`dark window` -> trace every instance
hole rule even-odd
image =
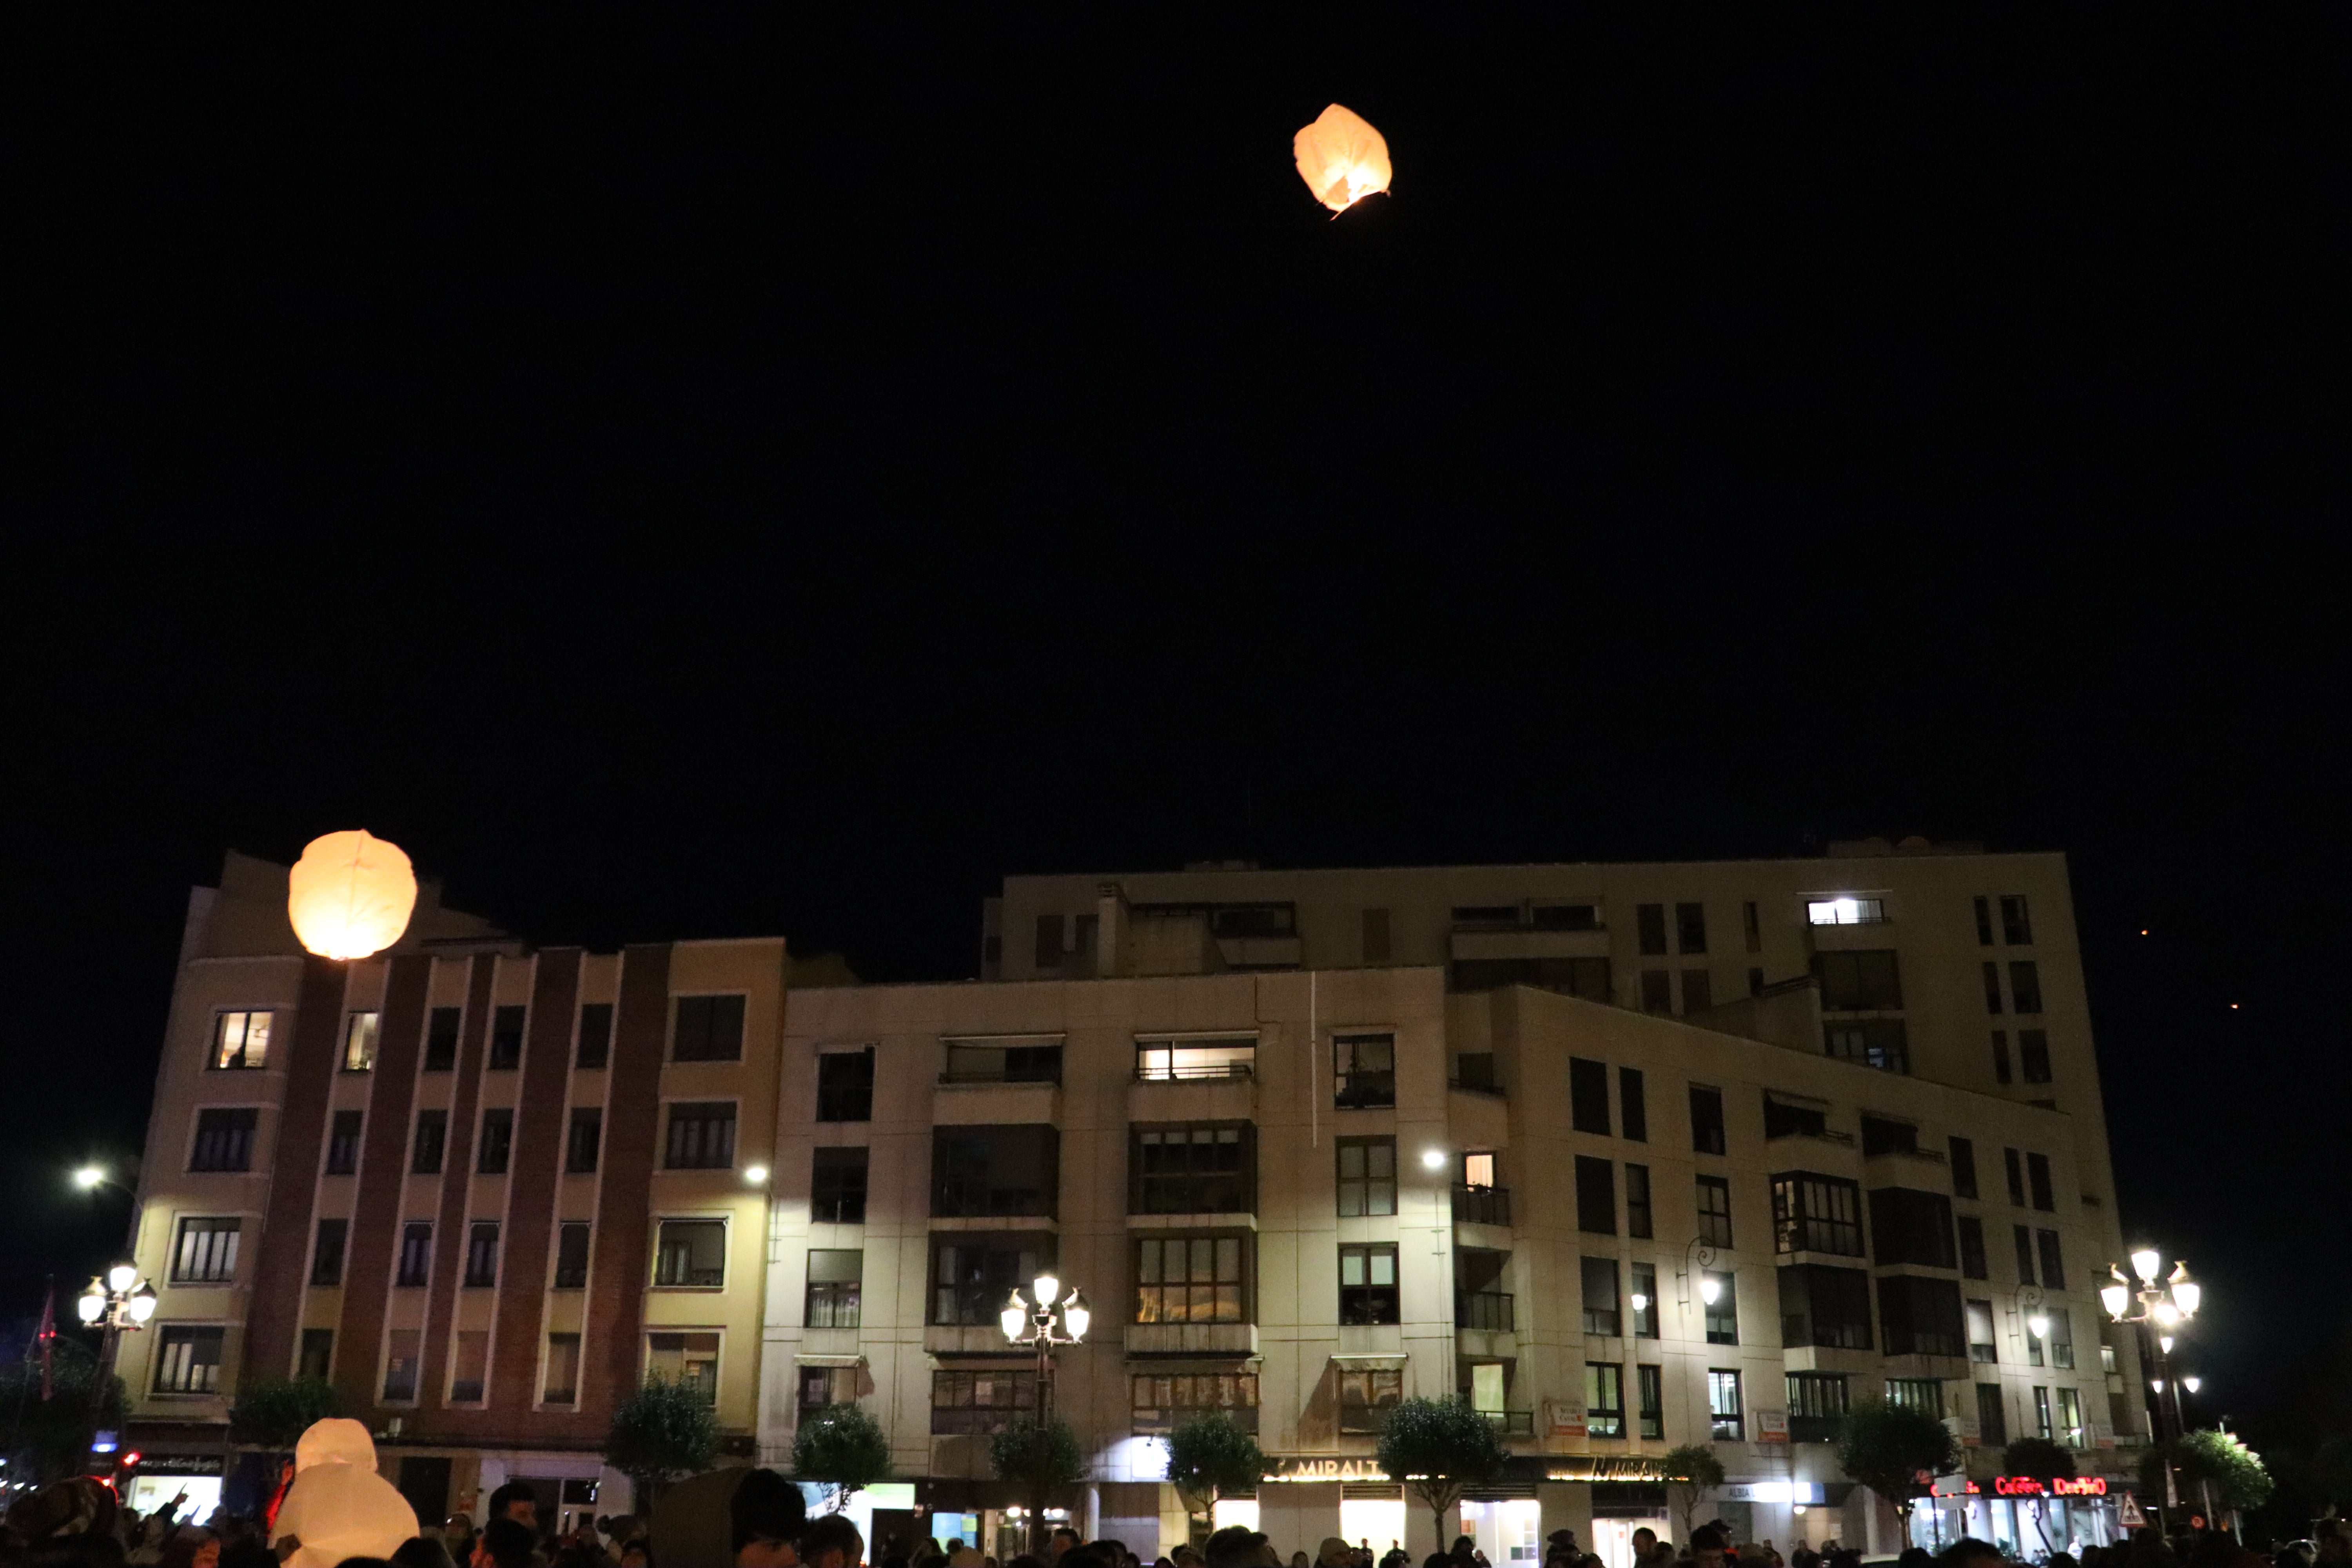
[[[1832,1057],[1897,1074],[1908,1075],[1907,1028],[1905,1020],[1881,1018],[1826,1022],[1823,1026],[1824,1052]]]
[[[1673,1009],[1671,972],[1664,970],[1644,970],[1641,973],[1642,1008],[1647,1014],[1670,1014]]]
[[[572,1173],[593,1173],[598,1170],[601,1149],[602,1113],[600,1107],[578,1107],[571,1111],[567,1135],[565,1170]]]
[[[1943,1417],[1943,1409],[1940,1381],[1934,1379],[1887,1379],[1885,1384],[1885,1401],[1891,1405],[1919,1410],[1939,1420]]]
[[[1760,967],[1751,967],[1747,971],[1748,995],[1753,996],[1760,996],[1765,988],[1764,970]]]
[[[1058,1132],[1052,1125],[1027,1124],[1002,1126],[960,1126],[934,1129],[931,1215],[938,1217],[1055,1215],[1058,1206]]]
[[[218,1393],[226,1330],[218,1327],[172,1326],[162,1329],[156,1352],[153,1393],[159,1395],[205,1394]]]
[[[1635,1261],[1631,1266],[1632,1294],[1641,1297],[1643,1304],[1633,1311],[1633,1333],[1637,1338],[1659,1338],[1659,1302],[1655,1264]]]
[[[1580,1258],[1583,1324],[1585,1333],[1614,1336],[1622,1333],[1622,1321],[1618,1259],[1586,1256]]]
[[[828,1052],[818,1057],[817,1121],[863,1121],[871,1120],[875,1068],[875,1050],[869,1046],[859,1051]]]
[[[463,1009],[452,1006],[433,1008],[430,1012],[425,1046],[423,1071],[452,1071],[456,1064]]]
[[[1383,1033],[1339,1036],[1334,1037],[1335,1105],[1342,1110],[1391,1107],[1395,1104],[1394,1036]]]
[[[1575,1168],[1579,1228],[1587,1233],[1611,1235],[1617,1234],[1612,1168],[1609,1160],[1587,1156],[1576,1156]]]
[[[1003,1430],[1016,1413],[1036,1408],[1036,1373],[1000,1370],[974,1372],[934,1371],[929,1428],[934,1435],[989,1435]]]
[[[1623,1136],[1629,1141],[1646,1142],[1647,1132],[1644,1076],[1640,1069],[1628,1067],[1620,1068],[1619,1082]]]
[[[1814,973],[1821,985],[1823,1008],[1832,1010],[1864,1010],[1900,1009],[1904,1005],[1895,950],[1859,950],[1855,951],[1816,952],[1813,961]]]
[[[1864,1114],[1859,1118],[1864,1155],[1876,1155],[1898,1152],[1917,1153],[1917,1130],[1915,1124]]]
[[[2021,1283],[2035,1283],[2034,1253],[2032,1231],[2028,1226],[2013,1226],[2013,1239],[2018,1276]]]
[[[1675,918],[1678,951],[1685,954],[1702,954],[1707,952],[1705,910],[1702,902],[1680,902],[1675,905]]]
[[[2049,1326],[2048,1343],[2052,1364],[2060,1369],[2074,1370],[2075,1363],[2070,1312],[2063,1308],[2052,1308],[2049,1312]]]
[[[1787,1349],[1811,1346],[1861,1350],[1872,1348],[1869,1277],[1864,1270],[1817,1265],[1783,1266],[1778,1271],[1782,1343]]]
[[[2004,943],[2008,945],[2031,945],[2033,941],[2027,897],[2021,895],[2006,895],[1999,900]]]
[[[1622,1366],[1614,1363],[1586,1363],[1585,1396],[1588,1436],[1615,1438],[1624,1436],[1624,1417]]]
[[[1385,908],[1367,908],[1361,911],[1361,942],[1362,962],[1367,964],[1386,964],[1391,958],[1391,911]]]
[[[1136,1323],[1243,1323],[1248,1321],[1245,1272],[1247,1251],[1245,1237],[1231,1235],[1213,1236],[1151,1236],[1136,1241]]]
[[[709,1289],[724,1287],[727,1258],[727,1222],[718,1219],[671,1219],[659,1222],[654,1282],[656,1287]]]
[[[1846,1376],[1840,1373],[1806,1372],[1786,1373],[1790,1439],[1801,1442],[1833,1442],[1839,1426],[1850,1409]]]
[[[1458,992],[1480,992],[1517,984],[1604,1002],[1612,1000],[1611,962],[1605,957],[1577,958],[1555,957],[1548,958],[1456,960],[1450,964],[1449,986]]]
[[[1759,953],[1761,949],[1759,910],[1757,901],[1749,900],[1742,904],[1744,944],[1746,952]]]
[[[862,1249],[813,1249],[807,1255],[807,1278],[803,1323],[812,1328],[859,1328],[861,1320]]]
[[[1877,1280],[1884,1352],[1887,1357],[1912,1354],[1959,1357],[1966,1353],[1961,1301],[1957,1282],[1913,1276],[1890,1276]]]
[[[364,1113],[359,1110],[335,1110],[332,1118],[326,1158],[326,1174],[352,1174],[356,1173],[361,1152]]]
[[[1998,963],[1991,961],[1982,963],[1982,980],[1986,1004],[1989,1014],[2000,1016],[2003,1011]]]
[[[1464,1246],[1457,1249],[1455,1263],[1455,1323],[1457,1328],[1486,1331],[1508,1332],[1515,1331],[1514,1297],[1503,1288],[1509,1258],[1508,1252]]]
[[[1494,1052],[1461,1053],[1455,1057],[1452,1087],[1478,1091],[1499,1093],[1503,1091],[1497,1077]]]
[[[1625,1167],[1627,1235],[1632,1238],[1647,1239],[1654,1237],[1649,1168],[1645,1165],[1628,1163]]]
[[[1956,1196],[1974,1199],[1979,1196],[1978,1179],[1972,1141],[1967,1137],[1953,1135],[1948,1138],[1948,1156],[1954,1190]]]
[[[682,995],[676,998],[672,1059],[677,1061],[734,1061],[741,1059],[744,1022],[745,996],[740,994]]]
[[[1055,969],[1060,966],[1063,958],[1066,930],[1064,917],[1057,913],[1037,915],[1034,923],[1034,964],[1039,969]]]
[[[1949,1198],[1942,1194],[1896,1187],[1873,1189],[1869,1194],[1874,1261],[1880,1265],[1908,1265],[1948,1268],[1958,1266]]]
[[[552,1288],[563,1289],[585,1288],[589,1264],[591,1227],[587,1221],[572,1221],[560,1225]]]
[[[675,1102],[669,1106],[665,1166],[671,1169],[722,1169],[733,1166],[738,1108],[732,1100],[702,1102]]]
[[[1687,1014],[1704,1011],[1712,1006],[1710,975],[1708,971],[1697,969],[1685,969],[1682,974],[1684,1012]]]
[[[418,1111],[412,1151],[412,1172],[415,1173],[438,1173],[442,1168],[446,1139],[447,1111],[439,1110]]]
[[[174,1284],[224,1284],[234,1280],[242,1222],[233,1217],[188,1217],[181,1219],[169,1277]]]
[[[497,1281],[499,1228],[498,1222],[475,1221],[470,1225],[466,1265],[463,1282],[466,1286],[480,1288],[494,1287]]]
[[[332,1287],[341,1284],[348,1232],[348,1221],[341,1218],[324,1218],[318,1221],[310,1280],[311,1286]]]
[[[812,1220],[818,1223],[865,1224],[868,1186],[869,1152],[866,1146],[842,1147],[818,1147],[814,1151],[812,1174]]]
[[[609,1058],[614,1006],[606,1003],[583,1004],[579,1012],[577,1066],[584,1069],[595,1069],[606,1068]]]
[[[1572,1126],[1577,1131],[1606,1136],[1612,1132],[1608,1099],[1608,1070],[1603,1063],[1573,1058],[1569,1061]]]
[[[2004,1152],[2004,1163],[2009,1199],[2012,1205],[2021,1207],[2027,1205],[2022,1173],[2022,1163],[2020,1152],[2013,1148],[2005,1148]]]
[[[511,1155],[515,1111],[510,1108],[493,1108],[483,1111],[480,1145],[478,1154],[478,1173],[487,1174],[502,1174],[508,1172]]]
[[[1802,1172],[1776,1174],[1772,1180],[1776,1251],[1785,1253],[1802,1250],[1860,1258],[1864,1256],[1859,1184],[1850,1180]]]
[[[1735,1344],[1738,1343],[1736,1278],[1730,1271],[1708,1271],[1703,1279],[1713,1281],[1717,1289],[1713,1301],[1703,1301],[1706,1342],[1712,1344]]]
[[[1344,1325],[1391,1324],[1400,1322],[1400,1297],[1397,1268],[1397,1247],[1392,1244],[1342,1245],[1339,1248],[1340,1323]]]
[[[2008,1085],[2012,1081],[2011,1060],[2007,1032],[2003,1030],[1992,1030],[1990,1036],[1994,1076],[1998,1084]]]
[[[1988,1448],[2004,1447],[2007,1442],[2004,1402],[2000,1384],[1997,1383],[1975,1384],[1975,1389],[1979,1446]]]
[[[1060,1083],[1064,1047],[1059,1041],[1011,1044],[951,1040],[946,1043],[946,1065],[942,1081],[952,1083]]]
[[[2037,1231],[2038,1253],[2041,1268],[2040,1283],[2048,1289],[2064,1289],[2066,1283],[2062,1252],[2060,1233],[2047,1228]]]
[[[1141,1215],[1247,1213],[1254,1209],[1255,1168],[1254,1127],[1247,1124],[1213,1124],[1198,1126],[1131,1128],[1129,1213]]]
[[[2033,1084],[2046,1084],[2052,1081],[2051,1061],[2046,1031],[2038,1029],[2027,1029],[2019,1031],[2018,1041],[2020,1064],[2023,1081]]]
[[[1663,1373],[1661,1365],[1641,1364],[1636,1366],[1639,1434],[1643,1439],[1662,1439],[1664,1435],[1663,1412]]]
[[[488,1066],[492,1070],[513,1070],[520,1065],[528,1007],[519,1005],[497,1005],[492,1014]]]
[[[1727,1179],[1703,1175],[1696,1178],[1696,1194],[1699,1238],[1713,1247],[1726,1249],[1733,1245],[1730,1192]]]
[[[200,1110],[188,1168],[193,1172],[243,1172],[250,1169],[252,1148],[257,1122],[257,1110],[251,1108]]]
[[[542,1403],[549,1405],[572,1405],[577,1403],[582,1336],[576,1332],[551,1332],[547,1338],[548,1345]]]
[[[1688,1096],[1694,1151],[1724,1155],[1727,1148],[1721,1093],[1718,1089],[1692,1085]]]
[[[1529,910],[1532,928],[1540,931],[1591,931],[1600,929],[1597,908],[1591,904],[1537,904]]]
[[[389,1336],[383,1397],[386,1402],[409,1402],[416,1399],[421,1359],[421,1331],[416,1330],[394,1330]],[[410,1474],[409,1467],[419,1462],[411,1458],[403,1460],[404,1478]],[[441,1471],[445,1485],[447,1471]]]
[[[2012,1008],[2020,1015],[2039,1015],[2043,1009],[2039,985],[2037,964],[2032,961],[2014,961],[2009,964]]]
[[[431,1222],[412,1222],[404,1224],[395,1283],[402,1287],[421,1287],[426,1283],[430,1274],[433,1226]]]
[[[1973,899],[1973,907],[1977,934],[1980,946],[1992,946],[1993,937],[1989,899],[1979,896]]]
[[[1981,1220],[1976,1215],[1959,1215],[1957,1219],[1959,1263],[1961,1271],[1966,1278],[1979,1279],[1989,1279],[1989,1268]]]
[[[1392,1137],[1374,1138],[1344,1138],[1336,1140],[1338,1173],[1337,1213],[1343,1217],[1393,1215],[1396,1211],[1395,1143]]]
[[[1770,1141],[1790,1136],[1828,1137],[1826,1112],[1819,1106],[1795,1102],[1767,1091],[1764,1097],[1763,1110],[1766,1138]]]
[[[334,1330],[313,1328],[301,1331],[297,1375],[306,1380],[327,1381],[331,1375],[332,1352]]]
[[[2053,1213],[2055,1207],[2050,1163],[2047,1156],[2038,1153],[2027,1153],[2026,1159],[2032,1208]]]
[[[1052,1238],[999,1235],[954,1240],[934,1237],[931,1323],[939,1326],[993,1327],[1014,1286],[1024,1286],[1052,1264]]]
[[[1664,955],[1667,951],[1664,905],[1658,903],[1638,904],[1636,911],[1639,951],[1642,955]]]

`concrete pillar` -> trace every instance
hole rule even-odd
[[[1305,1551],[1312,1560],[1322,1539],[1339,1534],[1342,1484],[1335,1481],[1267,1483],[1258,1488],[1259,1528],[1276,1545],[1286,1560],[1292,1551]]]
[[[1538,1551],[1548,1550],[1551,1532],[1563,1529],[1573,1530],[1580,1551],[1593,1551],[1591,1487],[1585,1482],[1539,1482],[1535,1489],[1540,1511]]]

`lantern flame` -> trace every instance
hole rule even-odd
[[[312,841],[289,874],[289,915],[297,936],[309,952],[329,959],[353,960],[367,958],[396,942],[407,928],[418,895],[410,858],[398,847],[358,829],[328,834]]]
[[[1294,154],[1298,172],[1318,201],[1337,215],[1370,195],[1388,192],[1392,172],[1386,142],[1379,132],[1346,107],[1334,103],[1328,106],[1314,122],[1297,131],[1294,139]]]

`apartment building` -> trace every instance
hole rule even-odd
[[[404,941],[375,960],[343,964],[303,954],[286,920],[286,868],[231,853],[217,888],[193,890],[137,1199],[135,1261],[160,1298],[149,1329],[124,1338],[119,1364],[132,1398],[129,1434],[167,1490],[235,1485],[236,1460],[225,1438],[227,1402],[247,1377],[299,1374],[328,1379],[377,1436],[385,1472],[427,1521],[465,1509],[509,1479],[532,1482],[546,1517],[591,1507],[607,1476],[598,1457],[615,1405],[651,1371],[705,1390],[735,1451],[749,1455],[754,1429],[767,1203],[763,1161],[774,1121],[787,961],[782,940],[663,942],[611,953],[534,947],[440,904],[429,884]]]

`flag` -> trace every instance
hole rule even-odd
[[[48,1276],[45,1282],[44,1307],[37,1340],[40,1350],[42,1367],[42,1398],[45,1403],[51,1399],[53,1391],[52,1372],[52,1349],[57,1331],[54,1314],[54,1276]]]

